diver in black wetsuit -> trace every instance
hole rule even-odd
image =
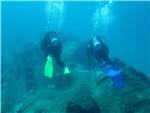
[[[100,36],[93,35],[92,39],[88,42],[87,51],[88,61],[89,63],[89,57],[92,56],[95,58],[97,62],[99,67],[103,70],[103,64],[111,62],[110,61],[110,59],[108,55],[109,51],[107,47],[103,42],[104,41],[102,41]]]
[[[103,42],[104,41],[102,41],[100,36],[95,36],[95,34],[91,40],[90,40],[88,44],[87,51],[88,61],[89,59],[89,57],[92,56],[96,59],[98,65],[105,75],[110,76],[112,79],[113,83],[116,88],[123,88],[124,86],[124,82],[123,84],[121,69],[115,60],[114,62],[113,60],[109,58],[108,53],[109,55],[109,51],[107,47]]]
[[[47,32],[42,40],[41,44],[41,48],[44,52],[45,59],[46,59],[48,55],[52,55],[55,59],[58,65],[59,64],[63,69],[65,66],[65,65],[62,61],[61,59],[62,45],[61,41],[59,40],[57,34],[55,32],[51,31]]]
[[[50,78],[52,77],[52,73],[50,73],[54,71],[53,70],[52,61],[49,59],[52,59],[52,56],[55,58],[56,62],[59,66],[61,66],[64,71],[64,75],[66,75],[70,74],[70,69],[69,71],[68,65],[67,67],[61,59],[62,45],[62,44],[59,38],[58,37],[57,33],[53,31],[48,31],[50,32],[47,32],[41,42],[41,48],[44,52],[45,59],[47,62],[45,68],[45,74],[44,72],[45,76],[46,76]]]

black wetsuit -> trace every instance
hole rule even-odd
[[[109,56],[108,55],[109,51],[106,45],[102,42],[101,38],[97,36],[96,39],[98,42],[99,40],[99,47],[97,48],[94,47],[94,44],[93,39],[90,40],[88,44],[87,51],[87,55],[89,59],[90,56],[94,56],[96,60],[98,63],[98,65],[101,65],[104,61],[105,63],[110,61]]]
[[[41,49],[43,50],[45,58],[46,59],[48,55],[52,55],[55,59],[58,65],[60,65],[63,69],[65,66],[66,65],[62,62],[61,58],[62,46],[61,41],[57,38],[57,34],[54,32],[50,33],[48,31],[48,34],[47,32],[41,42]],[[52,42],[52,40],[53,38],[57,39],[59,42],[60,43],[56,45],[58,46],[54,46]],[[53,33],[53,37],[51,34]]]

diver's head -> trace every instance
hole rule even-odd
[[[48,31],[48,34],[50,38],[57,37],[57,33],[53,31]]]
[[[59,41],[57,37],[58,37],[57,33],[53,31],[48,31],[47,34],[51,42],[52,46],[58,46],[59,45]]]
[[[55,47],[58,46],[60,42],[59,41],[57,37],[53,37],[51,40],[52,47],[53,46]]]
[[[92,39],[93,45],[95,50],[99,50],[101,48],[101,44],[96,35],[95,36],[94,34]]]

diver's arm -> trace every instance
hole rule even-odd
[[[86,52],[88,63],[89,66],[90,62],[91,50],[90,45],[88,45]]]
[[[62,52],[63,47],[62,43],[60,39],[58,39],[59,43],[59,44],[57,48],[57,53],[61,54]]]
[[[45,35],[41,41],[41,49],[44,51],[47,49],[48,45],[50,42],[50,40],[48,34],[45,34]]]
[[[108,54],[109,54],[109,50],[106,44],[103,42],[101,37],[99,36],[97,36],[97,38],[100,42],[102,45],[103,50],[104,48],[105,54],[107,59],[109,59]]]
[[[40,44],[41,48],[41,50],[43,51],[45,62],[47,59],[47,54],[46,50],[47,46],[44,38],[45,38],[45,37],[41,40],[41,46]]]
[[[89,59],[90,56],[90,45],[89,43],[86,50],[86,54]]]
[[[40,44],[41,48],[41,49],[43,52],[46,47],[46,44],[43,39],[41,42],[41,46]]]
[[[91,53],[92,44],[92,40],[90,40],[87,45],[87,47],[86,54],[88,58],[90,57]]]

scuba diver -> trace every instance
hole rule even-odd
[[[88,63],[89,65],[89,60],[91,59],[89,59],[91,56],[94,57],[98,66],[105,75],[111,77],[113,82],[114,86],[118,88],[122,88],[124,85],[122,80],[122,76],[121,69],[117,63],[118,62],[114,62],[111,58],[110,60],[108,53],[109,55],[109,51],[108,48],[103,42],[100,36],[96,36],[95,33],[92,38],[88,43],[87,50]]]
[[[103,66],[102,66],[105,62],[109,62],[110,60],[108,55],[109,51],[107,47],[103,42],[100,36],[97,36],[94,34],[92,39],[88,42],[87,50],[88,64],[89,64],[90,57],[94,57],[99,67],[103,70]]]
[[[69,74],[70,72],[68,68],[61,59],[62,45],[62,44],[59,38],[58,37],[57,33],[53,31],[48,31],[45,35],[41,42],[41,48],[44,53],[44,55],[46,62],[44,73],[45,76],[51,78],[52,78],[53,74],[53,58],[55,58],[56,63],[61,67],[64,69],[64,75]]]

